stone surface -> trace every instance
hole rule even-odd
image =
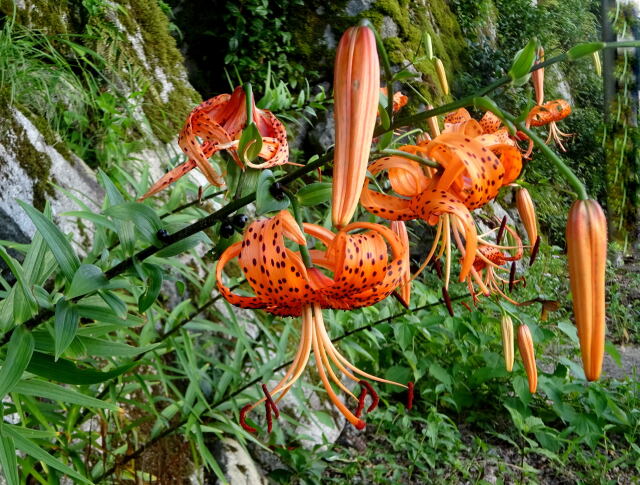
[[[268,483],[266,479],[261,473],[247,451],[236,441],[228,437],[226,437],[218,442],[213,454],[221,467],[229,483],[235,485],[259,485]]]
[[[373,0],[349,0],[345,9],[346,14],[350,16],[355,16],[367,10],[369,10],[374,2]]]
[[[382,25],[380,30],[380,34],[382,38],[397,37],[399,33],[398,26],[393,20],[390,16],[384,16],[382,20]]]
[[[0,120],[0,179],[4,188],[0,194],[0,218],[3,223],[0,229],[0,238],[27,242],[35,232],[35,228],[31,221],[17,203],[18,199],[34,204],[35,185],[52,183],[74,195],[94,210],[98,209],[103,196],[103,191],[96,181],[95,174],[77,156],[70,159],[63,157],[60,152],[46,141],[44,136],[29,118],[17,108],[11,108],[6,112],[8,119]],[[78,224],[76,218],[61,217],[62,212],[80,209],[78,205],[60,189],[56,189],[54,194],[47,196],[57,221],[63,232],[73,234],[73,240],[78,247],[84,242],[83,230]],[[39,180],[25,170],[26,163],[46,163],[50,165],[49,180]],[[20,157],[33,156],[36,160],[25,160]],[[29,149],[25,150],[25,144]]]

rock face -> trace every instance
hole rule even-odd
[[[238,442],[230,438],[223,438],[218,444],[217,448],[214,452],[216,459],[220,464],[227,479],[228,483],[236,485],[259,485],[268,483],[266,479],[258,470],[250,455],[247,452]]]
[[[46,200],[50,201],[54,214],[59,215],[65,211],[78,210],[77,204],[64,192],[65,190],[77,197],[93,209],[97,210],[103,194],[102,189],[96,182],[95,174],[82,160],[70,154],[63,156],[27,115],[14,106],[3,110],[0,120],[0,179],[4,188],[0,193],[0,239],[28,242],[35,232],[35,228],[30,220],[18,205],[17,200],[21,200],[42,209]],[[57,220],[64,233],[71,232],[78,247],[83,242],[82,229],[73,219],[62,217]],[[53,188],[53,184],[58,185],[60,189]]]
[[[58,35],[81,34],[72,38],[78,49],[88,49],[103,59],[107,69],[95,76],[94,81],[105,83],[101,90],[127,100],[128,107],[101,105],[100,91],[92,94],[90,85],[64,90],[54,83],[64,83],[64,73],[51,76],[51,92],[35,93],[20,88],[19,79],[7,77],[0,93],[0,176],[5,188],[0,197],[0,239],[27,242],[36,230],[15,200],[20,199],[40,209],[49,201],[56,215],[79,207],[63,190],[70,190],[92,209],[98,209],[104,195],[92,169],[72,152],[48,126],[48,120],[103,110],[114,116],[106,120],[99,118],[85,122],[97,132],[83,132],[80,136],[95,141],[93,150],[97,153],[107,151],[108,144],[100,139],[101,132],[132,117],[128,122],[135,125],[116,132],[108,142],[122,147],[129,144],[136,149],[110,148],[123,156],[112,162],[134,169],[136,159],[149,163],[151,177],[157,180],[164,172],[168,161],[180,153],[175,141],[176,135],[190,110],[200,101],[200,97],[188,82],[182,56],[170,34],[169,21],[157,3],[140,0],[118,0],[93,3],[24,0],[20,1],[0,0],[0,12],[14,17],[16,35],[31,35],[35,39]],[[84,227],[74,218],[56,217],[64,232],[72,232],[77,246],[81,245]],[[67,44],[57,44],[54,37],[51,45],[58,55],[78,63],[77,52],[69,51]],[[77,106],[86,103],[84,110],[65,112],[68,106]]]

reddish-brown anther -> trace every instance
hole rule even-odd
[[[239,422],[242,428],[250,433],[256,433],[257,429],[253,428],[253,427],[246,423],[246,414],[251,410],[252,406],[251,404],[246,404],[240,411],[240,417]]]
[[[407,386],[408,386],[407,393],[407,407],[406,405],[407,410],[411,410],[413,406],[414,394],[414,384],[413,382],[409,382]]]
[[[516,270],[516,263],[514,260],[511,265],[510,273],[509,278],[509,292],[513,292],[515,282]]]
[[[538,254],[541,241],[540,235],[536,237],[538,238],[536,239],[532,249],[529,262],[529,266],[533,265],[536,259]]]
[[[364,410],[365,401],[367,394],[367,388],[361,385],[361,389],[358,400],[358,404],[356,410],[353,414],[358,418],[360,418],[362,414],[363,408]]]
[[[443,285],[442,290],[442,296],[450,316],[454,317],[454,310],[453,312],[452,302],[447,289]]]
[[[279,410],[271,395],[268,390],[266,385],[262,384],[261,386],[266,399],[265,404],[272,409],[274,413],[277,419],[278,417],[279,419],[280,414]]]
[[[379,402],[379,396],[373,387],[368,381],[360,380],[359,383],[363,388],[367,389],[367,393],[371,395],[371,403],[367,410],[367,414],[368,413],[374,410],[378,406]]]
[[[502,219],[496,238],[496,245],[500,245],[502,241],[502,239],[504,235],[507,222],[507,216],[504,216]]]
[[[270,434],[272,432],[273,424],[272,420],[271,407],[268,401],[265,401],[264,406],[265,406],[265,410],[267,423],[267,429]]]

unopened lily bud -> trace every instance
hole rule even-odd
[[[526,230],[530,247],[534,245],[538,236],[536,212],[535,211],[535,206],[527,189],[523,187],[516,189],[516,206],[520,217]]]
[[[598,76],[602,76],[602,67],[599,52],[593,52],[592,55],[595,71]]]
[[[544,102],[544,67],[536,70],[532,73],[532,77],[537,105],[542,105]],[[540,46],[537,51],[537,60],[536,65],[544,61],[544,49]]]
[[[533,341],[530,331],[527,325],[520,325],[517,338],[519,350],[527,376],[529,385],[529,390],[531,393],[535,393],[537,388],[537,371]]]
[[[605,214],[596,200],[577,200],[571,208],[568,216],[566,236],[569,273],[575,319],[585,374],[588,380],[593,381],[600,377],[604,353],[605,325],[605,277],[607,242],[607,226]]]
[[[442,62],[439,58],[435,58],[435,65],[437,74],[443,95],[447,96],[450,92],[446,72],[444,66]]]
[[[337,49],[334,77],[335,135],[335,147],[332,204],[332,220],[334,225],[340,229],[349,223],[356,209],[365,178],[377,113],[380,88],[380,77],[378,57],[374,32],[366,26],[358,26],[347,29],[341,39]]]
[[[514,332],[513,323],[511,317],[505,314],[501,318],[501,328],[503,348],[503,354],[505,363],[505,367],[508,372],[512,371],[514,363]]]

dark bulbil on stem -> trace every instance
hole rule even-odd
[[[248,217],[244,214],[236,214],[232,217],[231,222],[231,224],[239,231],[243,230],[245,226],[248,221]]]
[[[286,195],[285,194],[284,188],[282,184],[278,182],[275,182],[270,186],[269,191],[270,193],[275,199],[280,201],[284,199]]]
[[[227,238],[225,239],[232,237],[235,232],[235,230],[234,226],[229,219],[226,219],[221,222],[219,233],[219,235],[223,238]]]

